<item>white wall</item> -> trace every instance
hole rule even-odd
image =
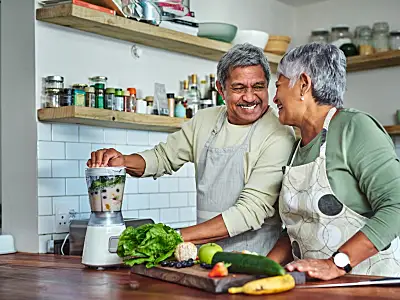
[[[396,0],[354,0],[350,1],[344,0],[331,0],[315,4],[308,5],[298,8],[295,13],[296,18],[295,43],[297,45],[307,43],[312,29],[324,27],[329,29],[333,26],[339,24],[346,24],[350,26],[352,31],[358,25],[371,25],[376,21],[388,21],[391,30],[400,30],[400,1]],[[398,94],[398,89],[400,74],[400,67],[395,67],[391,68],[351,73],[348,74],[348,80],[347,91],[345,95],[345,106],[352,107],[371,113],[381,122],[385,125],[390,125],[395,123],[394,115],[397,109],[400,109]]]
[[[63,75],[67,86],[76,83],[86,83],[89,77],[95,75],[104,75],[109,78],[108,85],[121,88],[136,87],[141,97],[153,94],[154,82],[164,83],[168,92],[178,92],[179,80],[186,79],[189,74],[196,73],[201,77],[216,72],[216,62],[147,47],[139,46],[144,52],[138,60],[131,56],[131,43],[95,35],[41,22],[36,22],[36,106],[40,108],[41,78],[50,75]],[[46,241],[51,238],[63,238],[64,234],[55,231],[55,213],[57,205],[65,205],[79,213],[82,218],[88,217],[89,209],[84,177],[85,162],[89,157],[91,151],[106,147],[114,147],[126,154],[142,150],[150,147],[166,138],[166,134],[153,132],[110,129],[73,125],[48,124],[38,123],[38,178],[39,251],[44,253]],[[125,217],[150,217],[157,221],[164,222],[174,227],[187,226],[195,223],[195,186],[193,165],[189,165],[170,178],[162,178],[156,181],[149,179],[129,179],[126,186],[126,194],[123,213]],[[272,0],[253,0],[250,5],[246,4],[246,9],[240,9],[243,5],[243,1],[236,0],[206,1],[196,0],[190,2],[198,20],[203,21],[209,20],[227,22],[236,24],[242,29],[257,29],[278,34],[293,35],[293,24],[282,20],[279,15],[294,15],[293,8]],[[275,86],[271,83],[271,94]]]

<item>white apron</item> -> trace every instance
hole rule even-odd
[[[282,220],[286,227],[292,246],[292,252],[294,260],[307,258],[322,259],[327,259],[364,226],[368,219],[345,206],[335,195],[329,184],[326,168],[326,143],[329,124],[337,108],[332,108],[326,117],[323,128],[319,157],[313,162],[295,167],[291,166],[299,148],[301,140],[298,144],[289,166],[285,168],[283,182],[279,202],[279,212]],[[353,268],[351,274],[391,276],[400,276],[400,247],[399,239],[397,238],[391,242],[388,248],[369,258]]]
[[[244,161],[245,153],[248,151],[250,139],[254,132],[258,121],[252,124],[247,136],[242,144],[224,148],[213,148],[214,142],[227,118],[226,109],[219,116],[216,124],[201,153],[196,173],[197,197],[197,222],[198,224],[208,220],[220,214],[235,204],[241,192],[245,185],[244,178]],[[278,214],[277,212],[274,217],[267,219],[260,229],[254,231],[252,230],[243,233],[236,236],[227,238],[216,242],[226,251],[241,251],[246,250],[265,255],[270,251],[275,244],[279,236],[282,229]]]

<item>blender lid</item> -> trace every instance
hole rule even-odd
[[[104,167],[90,168],[86,168],[86,175],[89,176],[108,176],[121,175],[125,175],[126,171],[126,168],[123,166],[119,167]]]

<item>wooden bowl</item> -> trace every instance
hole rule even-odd
[[[281,55],[285,54],[291,41],[291,37],[289,36],[277,36],[271,35],[269,38],[268,42],[264,49],[265,52],[273,53],[276,54]]]

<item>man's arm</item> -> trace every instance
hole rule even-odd
[[[289,237],[286,233],[283,233],[273,248],[268,254],[267,257],[277,262],[282,265],[285,265],[292,261],[293,261],[292,249]]]
[[[294,143],[294,135],[290,135],[287,131],[282,130],[273,134],[269,139],[259,156],[250,158],[249,163],[255,162],[248,181],[241,193],[235,205],[216,217],[200,224],[181,229],[181,233],[185,241],[190,241],[198,244],[215,241],[231,236],[231,237],[252,229],[259,229],[264,222],[264,219],[273,216],[275,212],[273,207],[278,197],[281,185],[282,175],[282,166],[286,164]]]

